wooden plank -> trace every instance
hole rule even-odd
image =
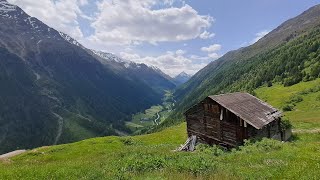
[[[233,141],[222,141],[219,139],[215,137],[207,135],[203,133],[197,131],[189,130],[190,132],[190,134],[195,135],[201,138],[208,138],[220,143],[223,143],[233,147],[237,146],[237,143]]]

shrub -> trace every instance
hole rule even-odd
[[[135,143],[133,139],[131,138],[121,138],[120,141],[125,145],[134,145]]]
[[[297,95],[294,95],[290,97],[290,103],[298,103],[303,101],[303,98],[301,96]]]
[[[284,130],[291,128],[292,128],[292,124],[291,124],[290,120],[285,117],[281,119],[280,124],[281,129]]]
[[[166,165],[166,162],[164,158],[160,156],[145,154],[140,154],[138,155],[134,155],[134,157],[126,161],[125,167],[126,171],[135,172],[146,172],[150,171],[163,169]]]
[[[196,176],[210,172],[212,172],[217,168],[217,164],[211,156],[205,153],[201,153],[197,152],[193,153],[183,153],[177,152],[177,153],[170,155],[155,154],[135,153],[132,154],[124,160],[125,164],[117,164],[119,172],[123,172],[125,174],[129,172],[136,173],[142,173],[154,171],[160,171],[166,169],[172,171],[182,172],[186,173],[190,173]]]
[[[180,156],[172,165],[171,169],[174,169],[179,172],[186,172],[191,173],[196,176],[200,175],[201,174],[205,174],[209,172],[212,172],[216,170],[217,165],[213,158],[210,158],[210,156],[206,156],[205,153],[203,156],[198,154],[199,155],[185,156]]]
[[[282,111],[292,111],[294,107],[295,106],[291,104],[287,104],[285,105],[284,105],[282,109],[284,110]]]
[[[215,156],[219,156],[223,154],[224,154],[224,150],[220,147],[215,145],[211,146],[206,144],[199,144],[198,146],[197,144],[197,149],[198,151],[214,155]]]
[[[266,138],[264,138],[260,141],[256,141],[256,142],[249,140],[245,140],[245,141],[244,145],[239,147],[240,151],[233,151],[236,153],[243,153],[260,152],[268,152],[272,150],[277,150],[281,149],[283,145],[280,141],[272,139]]]

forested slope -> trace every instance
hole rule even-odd
[[[280,83],[286,86],[290,86],[303,81],[309,81],[318,78],[320,74],[320,6],[317,5],[298,16],[284,23],[253,45],[234,51],[228,53],[219,59],[211,63],[191,78],[191,80],[176,90],[175,95],[178,101],[177,109],[163,126],[167,126],[174,123],[177,120],[183,120],[182,113],[188,108],[200,100],[209,95],[238,91],[246,91],[254,94],[253,90],[263,85],[271,86],[274,83]]]

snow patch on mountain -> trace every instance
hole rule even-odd
[[[91,50],[93,53],[102,58],[109,61],[122,62],[130,62],[130,61],[120,58],[117,56],[111,53],[103,52],[101,51]]]
[[[174,82],[178,85],[180,85],[188,81],[191,77],[192,76],[184,72],[181,72],[180,74],[175,77],[174,78]]]
[[[7,13],[13,11],[15,11],[17,6],[10,4],[6,1],[4,0],[0,0],[0,13]]]
[[[71,44],[73,44],[80,47],[81,46],[80,43],[68,35],[62,32],[59,32],[60,36]],[[50,31],[50,29],[47,30]]]

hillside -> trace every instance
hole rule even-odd
[[[286,86],[290,86],[300,82],[314,80],[320,76],[320,4],[311,8],[300,15],[292,19],[287,21],[271,32],[254,44],[248,47],[242,48],[238,50],[229,52],[219,59],[211,63],[192,77],[189,81],[175,91],[175,96],[178,101],[177,109],[167,122],[167,124],[174,124],[177,119],[182,119],[182,113],[188,108],[200,100],[209,95],[217,94],[226,92],[243,91],[254,93],[254,89],[264,85],[272,86],[272,83],[280,83]]]
[[[223,152],[220,148],[201,146],[194,153],[187,152],[173,152],[176,148],[186,140],[186,123],[168,128],[163,131],[147,135],[127,137],[107,137],[91,139],[75,143],[35,149],[13,158],[0,160],[0,179],[80,179],[157,179],[196,179],[271,179],[320,179],[319,171],[320,151],[319,145],[320,141],[320,101],[316,97],[320,96],[319,85],[320,79],[312,81],[299,83],[290,87],[285,87],[281,85],[275,85],[271,87],[262,87],[256,90],[257,95],[274,106],[279,107],[283,106],[291,96],[299,94],[303,100],[296,103],[295,110],[284,113],[292,120],[294,127],[294,137],[292,141],[284,143],[274,140],[265,139],[256,143],[247,143],[238,149],[234,149],[229,152]]]
[[[298,84],[289,87],[285,87],[282,85],[276,84],[271,87],[267,87],[267,86],[256,89],[255,92],[258,97],[262,99],[276,107],[284,111],[285,117],[290,119],[295,129],[320,129],[320,78],[312,81],[298,83]],[[290,109],[286,109],[287,105],[291,107]]]
[[[126,127],[124,121],[130,119],[132,114],[139,112],[161,102],[163,92],[155,91],[153,87],[137,76],[131,76],[120,71],[109,65],[102,64],[99,59],[80,44],[64,33],[59,32],[27,14],[20,8],[4,0],[0,0],[0,84],[0,154],[19,148],[27,148],[78,141],[87,138],[108,135],[117,135],[116,131],[130,131]],[[169,82],[169,86],[175,86]]]
[[[0,176],[1,179],[47,179],[49,178],[58,179],[148,179],[152,178],[169,179],[192,179],[196,178],[203,179],[244,179],[248,178],[257,179],[265,178],[277,179],[281,178],[298,179],[306,179],[319,178],[319,163],[320,159],[319,138],[319,134],[299,134],[293,142],[283,143],[273,140],[264,140],[255,144],[249,143],[238,150],[234,150],[230,152],[224,152],[216,147],[210,148],[204,146],[193,153],[177,152],[172,151],[185,141],[185,124],[167,129],[163,132],[142,136],[138,136],[130,138],[108,137],[92,139],[79,142],[72,144],[68,144],[50,147],[44,147],[31,150],[26,153],[13,158],[0,160],[1,171]]]

